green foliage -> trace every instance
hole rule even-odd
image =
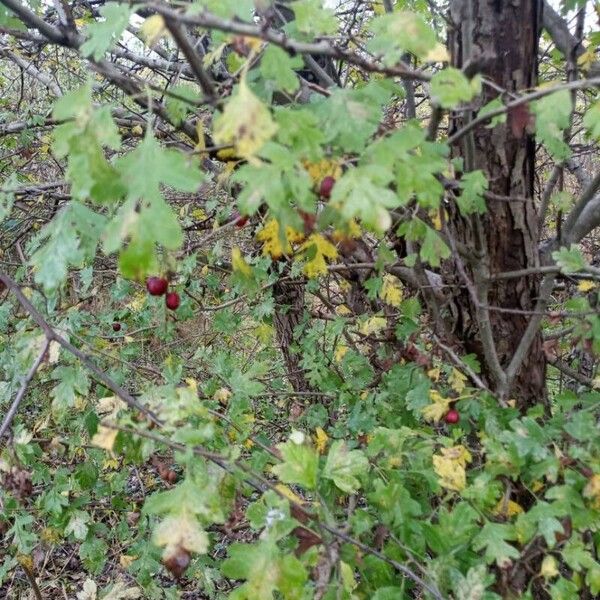
[[[185,15],[209,17],[224,30],[202,29],[195,47],[220,96],[210,101],[173,56],[174,39],[156,40],[143,61],[160,67],[134,99],[90,78],[71,50],[61,50],[53,73],[64,92],[52,107],[32,94],[32,111],[1,105],[0,271],[9,273],[39,314],[29,314],[10,290],[0,289],[0,413],[24,390],[23,399],[0,454],[0,587],[12,592],[26,580],[19,573],[31,563],[40,585],[51,568],[85,587],[64,591],[74,597],[171,599],[185,593],[212,599],[395,599],[440,596],[460,600],[496,600],[517,580],[523,598],[600,596],[600,440],[600,381],[594,372],[575,393],[550,369],[548,398],[522,408],[519,397],[494,398],[487,356],[479,350],[480,317],[453,301],[465,291],[452,256],[449,223],[496,224],[485,218],[489,202],[499,201],[492,173],[476,156],[477,169],[464,173],[459,146],[447,143],[455,118],[467,113],[481,117],[512,102],[512,89],[486,104],[498,84],[447,65],[437,15],[426,15],[425,4],[397,2],[389,15],[376,2],[351,22],[320,0],[288,2],[294,18],[275,36],[281,6],[267,0],[196,0]],[[586,248],[574,245],[551,253],[566,282],[569,294],[557,290],[544,321],[549,334],[542,347],[553,364],[573,350],[600,353],[597,281]],[[564,133],[577,118],[591,139],[600,138],[599,104],[595,100],[583,115],[572,113],[571,91],[561,90],[531,103],[537,138],[557,164],[571,155]],[[81,54],[99,62],[123,34],[136,7],[109,2],[87,28]],[[341,85],[325,89],[304,77],[311,61],[289,49],[288,38],[317,45],[312,59],[329,63]],[[85,355],[81,361],[53,341],[33,378],[22,385],[44,342],[41,318]],[[177,311],[143,289],[146,275],[163,275],[182,301]],[[448,316],[454,329],[473,329],[475,346],[448,343],[437,323]],[[519,129],[504,112],[483,125],[519,144]],[[471,273],[477,260],[485,273],[490,253],[477,254],[466,235],[459,249]],[[577,194],[563,188],[549,200],[555,211],[569,211]],[[412,80],[396,81],[400,59],[420,69]],[[519,198],[506,205],[520,243]],[[262,18],[264,40],[228,32],[247,31]],[[441,128],[428,130],[432,111],[442,110]],[[292,101],[301,86],[312,93],[308,103]],[[25,132],[9,132],[18,116],[28,123]],[[417,108],[410,119],[406,101],[416,90]],[[12,27],[15,21],[0,7],[0,24]],[[42,157],[30,168],[29,145]],[[441,297],[439,314],[431,310],[432,295]],[[44,48],[37,64],[56,59]],[[202,28],[186,24],[190,39]],[[143,82],[142,68],[127,73]],[[573,126],[578,143],[587,135]],[[343,57],[356,51],[355,65]],[[131,409],[131,396],[144,410]],[[447,420],[451,408],[461,417]]]
[[[120,38],[128,24],[131,14],[131,8],[127,5],[114,2],[110,2],[100,8],[100,13],[103,19],[102,21],[96,21],[89,25],[87,29],[88,38],[81,47],[81,51],[84,56],[88,56],[97,61],[101,60],[106,52],[110,49],[114,42]]]
[[[564,160],[570,156],[571,152],[569,147],[565,142],[563,138],[563,132],[569,126],[572,107],[572,100],[569,90],[560,90],[544,97],[531,105],[536,116],[536,133],[548,151],[556,161]]]

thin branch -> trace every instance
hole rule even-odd
[[[8,429],[26,393],[29,384],[37,372],[43,361],[50,344],[50,341],[47,337],[44,341],[41,351],[25,377],[17,394],[13,402],[9,408],[0,426],[0,440]]]
[[[436,588],[425,581],[405,565],[394,560],[341,530],[321,521],[314,515],[308,512],[304,506],[283,493],[280,487],[256,473],[239,459],[233,461],[225,456],[210,452],[200,446],[193,446],[191,449],[193,453],[209,460],[230,473],[235,473],[234,467],[240,469],[249,479],[245,480],[249,485],[261,493],[268,489],[272,490],[311,519],[319,523],[319,526],[332,535],[352,545],[392,566],[401,573],[425,589],[437,600],[445,600]],[[103,422],[103,426],[153,440],[175,450],[186,451],[188,447],[182,444],[152,433],[128,427],[124,427],[108,422]]]
[[[491,393],[491,390],[485,384],[477,374],[473,371],[471,367],[467,364],[455,353],[453,349],[445,344],[434,333],[433,338],[436,344],[446,353],[459,369],[464,370],[476,386],[480,389]]]
[[[555,276],[552,272],[545,275],[541,283],[537,303],[536,301],[535,312],[532,316],[506,370],[506,378],[503,386],[499,395],[504,396],[508,394],[516,377],[522,366],[524,360],[539,330],[544,313],[553,290]]]
[[[471,121],[447,139],[448,146],[454,144],[477,126],[495,117],[503,114],[517,107],[550,95],[558,91],[584,89],[596,87],[600,85],[600,77],[590,78],[591,79],[578,80],[540,89],[528,94],[523,95],[513,101],[506,104],[502,107],[478,116]]]
[[[203,67],[202,59],[196,51],[183,27],[178,24],[175,20],[168,18],[164,20],[166,25],[177,45],[181,50],[187,60],[207,99],[212,101],[216,96],[216,91],[212,81]]]
[[[128,392],[122,388],[110,378],[98,367],[81,351],[57,333],[48,323],[39,312],[23,294],[18,284],[3,272],[0,272],[0,279],[14,295],[19,303],[46,335],[47,340],[57,342],[66,350],[78,358],[95,376],[103,385],[112,391],[126,402],[129,406],[138,410],[158,426],[161,422],[154,412],[141,404]]]
[[[547,355],[547,361],[558,370],[572,379],[585,386],[591,389],[594,387],[594,383],[591,379],[576,371],[570,367],[565,363],[558,358],[552,358]]]
[[[230,20],[221,18],[205,10],[197,14],[182,13],[174,10],[167,4],[155,2],[146,2],[145,6],[161,15],[166,19],[173,19],[181,23],[262,39],[293,53],[302,54],[309,54],[313,56],[325,56],[346,61],[369,72],[375,72],[423,81],[429,81],[431,76],[419,70],[411,69],[400,62],[396,66],[387,67],[379,62],[341,47],[328,40],[324,40],[316,42],[303,42],[289,38],[284,32],[237,20]]]
[[[563,239],[568,244],[572,242],[571,233],[575,226],[579,218],[585,209],[595,196],[600,189],[600,171],[599,171],[582,194],[578,202],[568,215],[563,228]]]

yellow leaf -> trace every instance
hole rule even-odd
[[[507,518],[512,517],[524,512],[522,506],[516,502],[511,500],[506,501],[502,498],[495,507],[492,512],[496,516]]]
[[[585,487],[583,491],[583,496],[591,500],[591,504],[593,508],[600,509],[600,474],[594,474],[589,480]]]
[[[326,259],[331,260],[337,258],[338,254],[336,247],[332,244],[320,234],[312,233],[300,248],[301,251],[313,253],[314,251],[314,256],[306,262],[303,269],[305,274],[310,278],[314,278],[328,273]]]
[[[317,427],[315,431],[314,442],[316,448],[320,454],[324,454],[327,446],[327,443],[329,439],[327,434],[321,427]]]
[[[133,556],[122,554],[119,558],[119,563],[121,567],[125,569],[129,568],[134,561],[139,557],[135,556]]]
[[[131,133],[136,137],[141,137],[143,134],[143,129],[141,125],[137,124],[131,128]]]
[[[295,503],[302,505],[305,502],[297,495],[287,486],[280,483],[275,485],[275,490],[282,496]]]
[[[449,405],[455,400],[452,398],[445,398],[436,390],[430,390],[429,396],[432,401],[432,405],[431,403],[420,410],[424,418],[428,421],[439,422],[449,409]]]
[[[263,254],[268,255],[276,259],[284,255],[292,252],[292,246],[286,238],[285,248],[282,243],[279,232],[279,222],[275,219],[270,219],[256,235],[257,240],[263,242]]]
[[[536,493],[538,492],[544,488],[544,484],[541,480],[536,480],[531,483],[530,489],[531,488],[532,493]]]
[[[141,292],[132,296],[131,300],[127,303],[126,307],[133,312],[139,312],[146,303],[147,301],[147,294]]]
[[[424,418],[428,421],[432,421],[437,424],[444,416],[448,412],[450,403],[454,402],[452,398],[442,398],[440,395],[440,400],[428,405],[421,409]]]
[[[391,306],[395,307],[399,307],[403,298],[403,292],[399,279],[393,275],[387,273],[383,278],[383,283],[379,295],[382,300]]]
[[[593,46],[589,46],[579,57],[577,61],[580,68],[585,72],[589,70],[592,64],[596,61],[595,50]]]
[[[150,48],[154,45],[165,35],[166,31],[165,23],[163,17],[160,15],[154,15],[147,18],[142,25],[140,29],[141,36]]]
[[[273,120],[268,109],[249,89],[244,78],[242,78],[235,94],[231,97],[222,114],[215,119],[214,126],[214,139],[217,144],[233,144],[238,156],[248,159],[252,158],[262,147],[265,143],[271,139],[277,130],[277,126]]]
[[[99,425],[97,431],[94,435],[90,443],[95,446],[106,450],[112,453],[112,451],[118,432],[116,429],[106,427],[102,425]]]
[[[342,168],[339,161],[328,159],[323,159],[314,163],[306,161],[303,164],[311,179],[315,184],[319,184],[325,177],[330,176],[337,180],[342,176]]]
[[[341,344],[336,347],[336,349],[334,353],[334,359],[337,363],[341,362],[348,351],[348,347],[342,344]]]
[[[469,463],[472,462],[472,456],[468,450],[462,445],[457,445],[457,446],[446,448],[442,448],[441,451],[442,455],[447,458],[456,462],[464,467]]]
[[[226,387],[219,388],[214,394],[213,398],[223,405],[227,404],[232,394],[232,392]]]
[[[425,57],[425,62],[446,62],[450,60],[449,54],[445,46],[438,42],[429,52]]]
[[[463,392],[466,386],[467,377],[461,372],[455,368],[453,368],[448,381],[452,389],[459,394]]]
[[[446,457],[435,455],[433,458],[433,462],[434,470],[440,479],[438,481],[441,486],[448,489],[456,491],[462,491],[466,485],[466,475],[465,468],[458,462]]]
[[[442,228],[442,222],[439,210],[432,210],[428,213],[430,217],[435,230],[439,232]]]
[[[245,260],[241,253],[240,249],[238,247],[234,247],[231,252],[232,256],[232,263],[233,271],[240,273],[246,277],[251,277],[253,272],[252,269]]]
[[[433,381],[436,382],[438,381],[441,374],[440,368],[432,368],[427,372],[427,376]]]
[[[383,317],[379,317],[375,316],[366,320],[362,325],[359,331],[364,335],[370,335],[378,332],[384,329],[387,325],[387,320]]]
[[[547,580],[551,579],[559,575],[558,566],[556,559],[552,555],[548,555],[543,559],[540,570],[540,574]]]
[[[335,313],[339,316],[347,316],[351,314],[352,314],[352,312],[348,306],[344,304],[340,305],[337,305],[335,309]]]
[[[201,208],[196,208],[191,211],[191,216],[195,219],[199,221],[203,221],[206,220],[207,216],[206,212]]]
[[[583,293],[587,292],[595,288],[597,284],[593,281],[587,280],[581,280],[578,285],[578,291],[582,292]]]

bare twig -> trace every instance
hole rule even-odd
[[[47,337],[43,343],[41,351],[26,375],[16,396],[13,402],[9,408],[0,426],[0,440],[8,429],[26,393],[29,384],[35,375],[40,366],[43,361],[49,346],[50,341]]]

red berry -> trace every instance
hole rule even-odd
[[[172,310],[176,310],[179,307],[180,303],[180,298],[178,293],[174,292],[170,292],[166,294],[166,307]]]
[[[121,324],[118,322],[113,322],[112,327],[113,331],[118,332],[121,330]]]
[[[146,282],[146,286],[149,293],[154,296],[160,296],[165,294],[168,288],[168,283],[167,279],[159,277],[149,277]]]
[[[459,422],[460,418],[459,412],[455,409],[451,409],[446,413],[445,418],[445,422],[449,424],[455,424]]]
[[[336,182],[334,177],[330,176],[326,176],[321,182],[319,192],[319,194],[322,198],[329,199],[331,195],[332,190]]]
[[[237,228],[243,228],[247,223],[250,217],[246,216],[240,216],[235,222],[236,229]]]

